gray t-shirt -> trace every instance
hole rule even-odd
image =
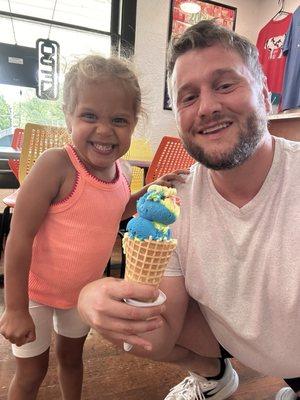
[[[174,226],[174,235],[178,240],[177,250],[173,254],[165,275],[170,276],[184,275],[188,293],[198,302],[208,322],[218,341],[235,357],[247,366],[266,374],[289,378],[300,376],[300,143],[288,141],[281,138],[275,138],[275,152],[272,165],[263,185],[255,197],[243,207],[239,208],[226,200],[217,192],[211,179],[209,171],[198,163],[194,165],[186,183],[178,186],[178,194],[181,199],[181,214]]]

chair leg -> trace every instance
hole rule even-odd
[[[106,276],[109,277],[111,276],[111,260],[110,258],[105,269]]]
[[[9,206],[6,206],[3,212],[2,217],[0,231],[0,259],[4,250],[4,243],[6,239],[10,229],[10,223],[11,219],[10,208]],[[0,287],[4,287],[4,274],[0,274]]]
[[[120,278],[122,278],[123,279],[125,275],[126,257],[126,256],[124,252],[123,247],[121,249],[121,263]]]
[[[10,219],[11,221],[10,207],[8,206],[6,206],[3,212],[2,216],[0,232],[0,258],[1,256],[1,255],[4,250],[4,241],[8,234],[10,229]]]
[[[4,228],[5,224],[4,220],[6,215],[6,211],[7,207],[6,206],[3,212],[1,220],[0,235],[0,259],[2,254],[2,253],[4,249],[3,243],[4,239]]]

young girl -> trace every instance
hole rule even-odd
[[[131,139],[141,108],[141,93],[137,78],[124,62],[116,59],[105,59],[99,56],[89,56],[75,64],[65,77],[64,96],[64,110],[67,126],[72,136],[73,145],[68,145],[63,149],[51,149],[42,154],[21,187],[14,213],[5,252],[5,311],[0,322],[0,333],[12,343],[13,353],[16,359],[16,372],[9,389],[8,400],[34,400],[47,371],[52,327],[55,331],[59,378],[64,400],[78,400],[81,396],[83,368],[82,361],[82,350],[89,328],[79,317],[76,307],[78,295],[82,287],[101,276],[110,257],[118,230],[120,220],[134,214],[136,200],[146,189],[131,197],[128,181],[123,174],[118,159],[126,153],[130,146]],[[184,180],[176,174],[161,177],[158,183],[168,185],[172,179]]]

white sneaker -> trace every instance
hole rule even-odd
[[[226,399],[236,391],[239,383],[239,379],[235,370],[233,369],[229,360],[225,358],[225,371],[223,377],[218,380],[210,380],[206,378],[190,372],[190,375],[177,385],[171,389],[165,400],[203,400],[207,399],[214,400],[222,400]]]
[[[280,389],[275,398],[275,400],[297,400],[298,398],[295,392],[289,387],[285,387],[281,389]]]

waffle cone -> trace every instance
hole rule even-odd
[[[158,287],[162,278],[165,269],[170,258],[172,252],[176,247],[176,240],[172,239],[165,241],[144,240],[143,241],[132,239],[126,234],[123,239],[123,246],[126,257],[125,280],[140,283],[152,285]]]

